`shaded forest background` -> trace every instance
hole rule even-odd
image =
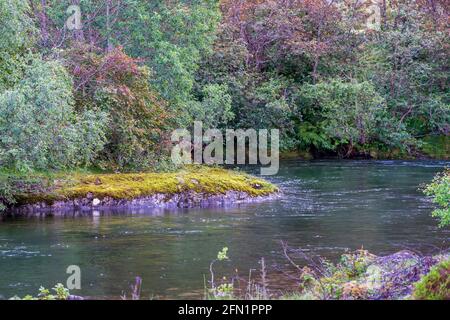
[[[449,36],[448,2],[444,0],[379,0],[374,11],[374,2],[357,0],[189,0],[62,0],[0,0],[0,167],[21,171],[59,169],[87,166],[126,171],[169,167],[170,131],[181,127],[191,128],[194,120],[204,121],[204,128],[280,128],[282,151],[296,151],[316,155],[334,155],[345,158],[363,155],[375,157],[400,155],[404,157],[422,155],[433,142],[448,141],[450,117],[448,82]],[[66,9],[72,4],[80,6],[82,30],[68,30],[66,23],[71,13]],[[380,24],[368,29],[367,22],[379,11]]]

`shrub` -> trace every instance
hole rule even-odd
[[[105,113],[92,111],[76,114],[73,107],[72,81],[62,65],[55,61],[49,62],[35,57],[25,71],[24,77],[15,87],[0,94],[0,165],[20,171],[29,171],[35,169],[63,168],[80,165],[89,165],[103,146],[105,138],[103,132],[106,122]]]
[[[45,288],[41,286],[39,289],[39,294],[35,297],[31,295],[26,295],[25,297],[21,298],[17,296],[15,296],[9,300],[68,300],[70,296],[70,293],[68,289],[64,287],[64,285],[60,283],[59,283],[53,287],[54,294],[52,294],[50,290]]]
[[[428,274],[423,277],[420,281],[416,283],[414,292],[413,294],[414,298],[424,300],[450,300],[450,260],[446,260],[433,267]]]
[[[32,36],[35,30],[32,22],[29,16],[29,5],[27,1],[15,0],[0,1],[0,89],[0,93],[9,88],[17,82],[21,75],[26,51],[30,48],[34,41]]]
[[[110,120],[110,124],[106,132],[108,142],[100,156],[98,164],[103,167],[112,169],[143,170],[155,165],[164,154],[169,144],[168,134],[173,116],[167,111],[165,102],[161,100],[149,84],[150,73],[148,69],[139,65],[139,60],[128,57],[120,47],[104,55],[99,49],[83,45],[79,45],[65,52],[66,66],[75,78],[74,90],[77,110],[81,112],[97,108],[108,114]]]
[[[433,197],[432,201],[440,207],[432,212],[433,217],[438,217],[440,220],[440,227],[446,226],[450,224],[450,169],[448,169],[444,172],[436,175],[434,179],[430,184],[425,187],[424,193],[429,196]]]
[[[35,29],[29,15],[30,9],[28,2],[19,0],[0,1],[0,37],[2,40],[0,43],[0,53],[6,53],[14,54],[26,47],[32,42],[30,36],[34,33]]]
[[[376,141],[383,140],[382,133],[384,129],[386,106],[385,100],[377,93],[373,85],[369,82],[346,82],[336,79],[312,85],[306,85],[302,88],[300,109],[303,119],[307,123],[314,123],[314,128],[308,128],[307,132],[314,132],[314,136],[308,135],[304,136],[303,127],[300,127],[300,133],[298,137],[301,145],[311,144],[317,147],[334,148],[342,145],[347,146],[348,156],[355,147],[364,147]]]
[[[0,177],[0,212],[4,211],[7,207],[15,203],[12,186],[10,184],[6,179],[1,179],[4,177]]]

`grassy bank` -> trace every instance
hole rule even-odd
[[[237,274],[230,278],[215,275],[215,279],[223,279],[214,283],[214,278],[209,282],[210,287],[205,290],[206,298],[214,300],[231,299],[258,300],[276,299],[287,300],[402,300],[406,299],[433,300],[450,300],[450,256],[448,250],[435,255],[422,255],[416,252],[405,250],[384,256],[377,256],[363,249],[344,253],[336,263],[330,261],[323,257],[311,255],[301,249],[290,248],[284,245],[283,249],[287,264],[271,267],[266,265],[263,258],[259,262],[260,270],[255,270],[248,276],[241,277]],[[229,260],[227,253],[228,249],[224,248],[213,263]],[[280,282],[286,289],[280,288]]]
[[[450,300],[450,257],[448,251],[432,256],[423,256],[415,252],[405,250],[385,256],[377,256],[365,250],[359,250],[344,253],[336,264],[321,257],[309,257],[307,265],[297,265],[295,254],[301,252],[303,258],[307,257],[302,251],[289,249],[285,252],[288,264],[284,265],[280,276],[280,268],[272,268],[267,266],[264,259],[259,260],[260,270],[253,269],[249,274],[242,277],[237,274],[229,278],[215,273],[214,267],[224,261],[230,261],[228,254],[228,248],[223,248],[218,254],[216,259],[212,261],[210,267],[211,277],[204,289],[206,300]],[[71,295],[68,289],[59,283],[50,290],[41,287],[36,296],[28,295],[23,297],[15,296],[10,299],[17,300],[80,300],[84,297]],[[144,279],[138,276],[131,287],[131,292],[123,291],[120,299],[142,300],[141,289]],[[280,288],[281,282],[286,290]],[[91,297],[86,299],[96,299]]]
[[[49,204],[59,201],[66,201],[88,197],[102,199],[106,198],[130,200],[157,194],[164,194],[171,195],[184,192],[193,192],[214,195],[224,194],[230,191],[244,192],[252,197],[268,195],[277,191],[277,187],[266,181],[241,172],[214,167],[200,166],[189,166],[175,172],[159,173],[148,172],[142,173],[95,173],[87,171],[81,171],[66,173],[57,172],[47,173],[35,173],[31,175],[20,175],[9,173],[2,173],[0,189],[0,200],[4,207],[25,205],[43,202]]]

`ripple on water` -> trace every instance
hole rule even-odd
[[[40,252],[42,251],[32,251],[27,248],[29,247],[23,246],[16,246],[16,247],[9,249],[4,250],[0,250],[0,257],[4,258],[9,257],[19,257],[28,258],[40,256],[44,257],[47,256],[51,256],[51,254],[45,254]]]

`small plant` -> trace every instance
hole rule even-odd
[[[446,260],[432,267],[429,273],[416,283],[415,288],[413,295],[414,299],[427,300],[450,300],[450,260]]]
[[[224,247],[219,253],[218,251],[217,258],[212,261],[210,265],[210,272],[211,278],[210,283],[211,287],[207,292],[212,295],[212,298],[217,299],[231,299],[233,296],[234,287],[233,283],[227,283],[227,278],[223,276],[223,283],[219,285],[216,285],[215,280],[215,276],[213,267],[216,262],[219,262],[229,260],[228,253],[228,247]]]
[[[59,283],[52,288],[52,290],[56,293],[52,294],[50,290],[42,286],[39,288],[39,292],[37,296],[38,297],[35,297],[31,295],[27,295],[22,298],[15,296],[9,300],[68,300],[70,296],[70,293],[68,289],[64,287],[64,285],[60,283]]]
[[[431,183],[425,187],[424,192],[427,195],[433,197],[432,201],[440,207],[432,212],[432,216],[440,219],[439,227],[444,227],[450,225],[450,169],[446,169],[443,173],[437,174]]]
[[[213,292],[215,298],[218,299],[232,299],[234,295],[233,296],[234,289],[234,285],[233,283],[229,283],[225,282],[217,286]],[[225,277],[224,276],[223,281],[227,281],[227,278]]]
[[[228,260],[230,258],[227,255],[228,249],[229,248],[225,247],[220,251],[218,252],[217,259],[220,261]]]

